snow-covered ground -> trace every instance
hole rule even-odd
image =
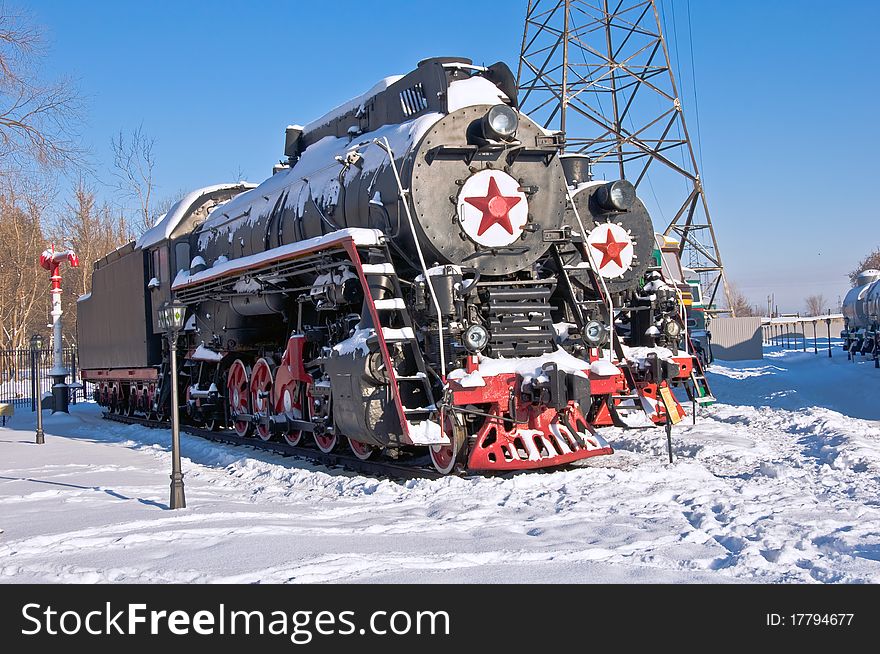
[[[696,426],[680,424],[674,434],[676,461],[667,464],[663,431],[604,431],[618,452],[578,468],[552,472],[403,482],[374,479],[182,435],[188,509],[168,511],[169,432],[104,422],[95,405],[76,405],[71,416],[46,417],[46,445],[33,445],[32,414],[23,408],[0,434],[0,581],[8,582],[447,582],[880,582],[880,372],[869,362],[849,363],[838,348],[833,355],[768,350],[765,361],[715,364],[709,379],[723,403],[701,412]]]

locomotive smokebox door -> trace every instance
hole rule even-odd
[[[492,104],[466,107],[450,113],[432,127],[422,139],[411,161],[412,193],[418,236],[431,250],[429,258],[473,268],[483,275],[501,276],[525,269],[545,254],[549,246],[544,240],[542,232],[562,229],[566,197],[564,172],[558,156],[549,156],[548,149],[537,147],[537,140],[544,132],[526,116],[519,115],[515,140],[510,142],[492,142],[479,147],[468,142],[468,127],[482,120],[493,108]]]

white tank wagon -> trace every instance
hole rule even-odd
[[[880,270],[870,269],[859,274],[855,285],[845,296],[842,307],[845,327],[841,334],[844,349],[848,354],[849,358],[854,359],[856,355],[869,356],[874,359],[875,367],[880,367]]]

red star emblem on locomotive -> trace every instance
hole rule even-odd
[[[483,197],[467,197],[464,201],[480,210],[483,216],[476,236],[481,236],[493,225],[498,224],[512,235],[514,231],[509,216],[509,211],[520,202],[522,198],[515,196],[511,197],[502,195],[494,177],[489,180],[487,195]]]
[[[631,243],[624,241],[615,241],[610,228],[607,232],[605,243],[592,243],[591,246],[602,252],[603,258],[598,268],[602,268],[612,261],[621,268],[624,267],[620,256],[621,252]]]

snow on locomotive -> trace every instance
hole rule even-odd
[[[311,443],[328,453],[344,439],[358,458],[427,450],[436,468],[445,474],[461,463],[471,470],[507,470],[553,466],[613,451],[595,427],[664,424],[684,413],[666,387],[692,381],[695,362],[688,350],[675,262],[660,254],[648,213],[628,181],[591,182],[584,157],[560,155],[561,140],[518,111],[516,85],[504,63],[484,68],[460,58],[433,58],[405,76],[390,78],[310,124],[286,129],[285,160],[262,185],[222,185],[196,191],[177,203],[151,231],[96,264],[91,296],[80,299],[78,324],[83,378],[96,383],[96,400],[116,411],[163,417],[170,412],[167,348],[159,337],[156,309],[172,297],[188,306],[188,322],[181,339],[183,407],[190,422],[263,439],[282,438],[292,445]]]
[[[843,341],[843,349],[848,352],[849,357],[853,359],[856,354],[869,355],[874,359],[875,366],[880,367],[880,271],[871,269],[860,273],[853,288],[845,296],[842,306],[845,326],[841,334]]]

